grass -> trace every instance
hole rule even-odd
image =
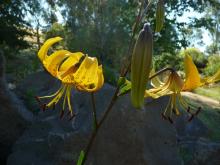
[[[202,106],[202,110],[199,114],[198,117],[207,127],[210,131],[209,137],[206,138],[209,138],[211,140],[216,141],[220,141],[220,111],[220,107],[216,108],[212,108],[208,106],[204,105],[201,105],[201,103],[187,99],[188,103],[189,102],[196,107]]]
[[[209,132],[206,138],[214,142],[220,142],[220,107],[216,108],[213,108],[205,105],[201,105],[201,101],[200,103],[186,97],[184,98],[188,101],[187,102],[196,107],[202,106],[202,110],[197,116],[208,129],[208,133]],[[188,164],[192,163],[195,154],[194,151],[187,146],[182,145],[182,146],[179,147],[179,153],[182,158],[184,162],[184,164]]]
[[[208,86],[206,86],[198,88],[193,91],[194,92],[198,94],[206,96],[216,100],[219,100],[220,102],[220,85],[216,84],[218,85]]]

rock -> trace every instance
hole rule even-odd
[[[101,127],[88,158],[87,164],[90,165],[141,165],[147,164],[151,165],[160,164],[182,164],[182,160],[178,154],[178,150],[176,140],[176,132],[174,127],[168,121],[163,121],[160,117],[160,113],[167,104],[167,97],[152,101],[147,101],[144,110],[135,110],[130,103],[130,98],[127,94],[119,99],[110,113],[107,119]],[[36,119],[32,125],[25,132],[16,143],[13,148],[13,153],[9,156],[7,164],[12,165],[16,164],[23,165],[35,164],[46,165],[66,165],[73,164],[78,158],[80,151],[85,148],[91,134],[92,126],[92,107],[90,94],[73,91],[72,96],[74,111],[78,114],[71,122],[64,118],[63,120],[59,119],[59,106],[54,110],[48,110],[45,112],[39,111],[36,115]],[[48,74],[42,73],[38,73],[26,79],[19,88],[21,94],[32,88],[40,95],[50,94],[57,89],[59,85],[58,81],[51,78]],[[114,91],[112,86],[106,84],[99,92],[95,93],[95,96],[98,118],[99,119],[108,105]],[[32,80],[37,79],[44,80],[39,82]]]
[[[185,114],[180,117],[175,124],[175,125],[177,132],[178,143],[179,147],[180,153],[184,161],[184,164],[191,165],[219,165],[220,163],[220,159],[218,155],[220,154],[220,141],[218,141],[210,140],[211,131],[204,122],[202,122],[199,118],[199,116],[194,117],[194,119],[190,122],[186,121],[189,117],[189,116]],[[203,113],[205,112],[200,112]]]
[[[185,140],[181,142],[181,151],[184,157],[184,164],[195,165],[219,165],[220,163],[220,159],[219,155],[220,153],[220,142],[214,142],[205,138],[198,138],[197,140],[193,139],[191,139]]]
[[[5,75],[4,71],[5,65],[4,57],[2,52],[0,52],[0,104],[0,123],[1,121],[0,128],[0,164],[5,164],[7,159],[7,156],[10,154],[12,146],[14,143],[23,132],[24,130],[27,126],[30,121],[33,121],[33,115],[29,112],[27,110],[23,104],[16,96],[16,95],[9,90],[5,79]]]
[[[131,97],[127,96],[119,99],[115,107],[109,117],[104,124],[98,136],[93,149],[92,150],[88,162],[94,162],[90,164],[103,164],[107,165],[114,164],[128,165],[139,164],[147,164],[151,165],[160,164],[181,164],[181,158],[179,157],[176,142],[175,130],[171,124],[166,121],[163,121],[160,116],[160,112],[162,111],[166,104],[167,98],[164,98],[147,103],[144,110],[135,110],[129,103],[130,98]]]
[[[175,123],[175,127],[177,131],[177,135],[180,139],[187,138],[192,138],[196,139],[202,137],[207,137],[209,134],[210,133],[209,130],[205,124],[196,116],[192,121],[188,122],[188,120],[189,116],[186,114],[184,114],[178,118]]]

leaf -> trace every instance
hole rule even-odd
[[[77,165],[82,165],[83,159],[84,161],[85,154],[83,150],[81,150],[80,155],[77,162]]]
[[[117,81],[118,86],[121,86],[125,83],[126,79],[125,77],[119,77],[118,82]]]
[[[131,90],[131,82],[125,79],[124,83],[122,84],[121,84],[118,95],[119,96],[123,95],[127,93]]]
[[[156,27],[155,31],[158,32],[160,32],[162,29],[164,22],[165,13],[164,0],[159,0],[157,4],[156,17]]]

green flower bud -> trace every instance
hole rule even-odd
[[[159,0],[157,4],[156,15],[156,27],[155,31],[158,32],[160,32],[162,29],[164,22],[165,17],[165,13],[164,0]]]
[[[143,28],[140,32],[137,40],[135,44],[132,56],[131,67],[131,84],[132,82],[131,91],[131,99],[133,106],[137,108],[141,108],[143,106],[144,100],[144,95],[150,71],[151,71],[152,54],[153,50],[153,38],[152,31],[149,25],[149,24],[146,23]]]

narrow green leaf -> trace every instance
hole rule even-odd
[[[162,29],[164,23],[165,13],[164,0],[159,0],[157,4],[156,17],[156,27],[155,32],[160,32]]]
[[[80,152],[80,155],[77,162],[77,165],[82,165],[82,164],[85,154],[83,150]]]
[[[121,86],[125,83],[126,79],[125,77],[119,77],[118,82],[117,81],[118,86]]]
[[[131,82],[125,79],[125,80],[124,84],[121,85],[119,91],[118,96],[119,96],[123,95],[127,93],[131,90]]]

